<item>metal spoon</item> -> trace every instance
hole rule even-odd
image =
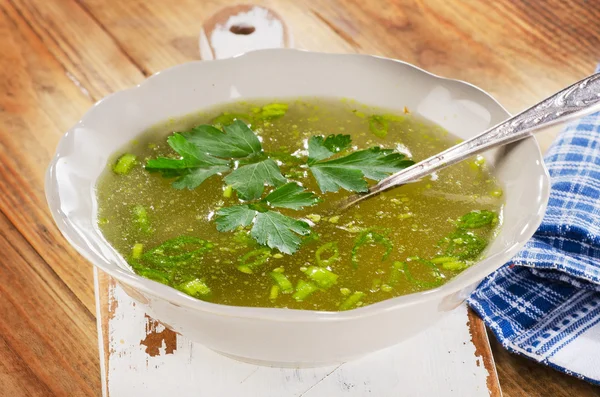
[[[464,160],[489,149],[497,147],[528,137],[532,133],[571,119],[595,112],[600,110],[600,73],[596,73],[562,90],[522,112],[470,139],[396,173],[382,180],[377,184],[371,187],[367,193],[350,197],[340,203],[339,208],[343,210],[361,201],[374,196],[389,189],[411,182],[415,182],[434,172]]]

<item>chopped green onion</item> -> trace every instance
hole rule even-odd
[[[348,310],[354,307],[361,300],[365,293],[358,291],[356,292],[355,292],[347,298],[340,304],[339,309],[340,311],[347,310]]]
[[[269,299],[271,300],[275,300],[277,297],[279,293],[280,288],[276,285],[273,285],[270,290]]]
[[[441,256],[443,257],[437,257],[433,259],[430,260],[431,263],[438,264],[443,264],[443,263],[456,261],[459,260],[455,257],[445,256]]]
[[[169,280],[169,276],[165,273],[160,271],[148,268],[142,267],[134,267],[137,274],[144,277],[164,284],[168,285],[170,284]]]
[[[497,198],[502,197],[503,193],[503,190],[499,188],[492,190],[490,193],[491,196]]]
[[[459,230],[442,240],[440,244],[445,255],[454,257],[460,260],[472,260],[477,258],[483,251],[487,245],[486,241],[474,235],[473,233]]]
[[[113,167],[113,172],[120,175],[125,175],[129,173],[135,165],[137,160],[136,156],[132,154],[123,154],[117,161]]]
[[[237,269],[242,272],[248,274],[253,274],[254,270],[266,262],[271,255],[270,249],[266,248],[263,248],[255,250],[249,252],[240,258],[241,264],[237,266]],[[248,262],[248,260],[254,258],[253,261]]]
[[[288,104],[283,104],[274,103],[270,104],[264,106],[260,108],[252,109],[256,114],[256,118],[263,120],[270,120],[279,118],[285,115],[288,109]]]
[[[412,257],[408,259],[410,259],[412,263],[419,263],[426,266],[430,267],[432,271],[431,274],[433,277],[432,281],[428,280],[418,279],[413,276],[409,270],[409,262],[403,262],[404,272],[407,278],[411,283],[423,288],[431,288],[439,286],[443,283],[443,276],[440,272],[436,265],[430,262],[419,257]]]
[[[137,243],[133,246],[132,251],[132,258],[136,259],[140,259],[143,251],[143,244]]]
[[[151,233],[153,230],[150,223],[147,212],[145,207],[140,205],[136,205],[133,209],[134,221],[138,226],[141,231],[145,233]]]
[[[388,120],[383,116],[377,115],[373,115],[369,117],[369,130],[376,136],[380,138],[384,138],[388,135],[389,124]]]
[[[291,293],[292,293],[294,289],[292,284],[286,276],[280,272],[278,272],[274,270],[274,271],[270,272],[269,274],[271,277],[275,282],[278,287],[284,294]]]
[[[196,258],[206,251],[211,249],[213,245],[205,240],[200,239],[196,237],[186,236],[180,236],[166,241],[158,246],[151,249],[141,256],[142,261],[151,263],[155,265],[167,266],[171,266],[179,264],[191,259]]]
[[[340,216],[336,216],[338,215],[330,217],[328,221],[331,223],[335,223],[334,224],[339,222]]]
[[[309,266],[304,272],[308,277],[316,283],[322,288],[329,288],[337,283],[338,275],[323,267]]]
[[[468,264],[464,262],[460,261],[450,261],[442,263],[442,268],[446,270],[450,270],[455,271],[462,270],[468,267]]]
[[[498,222],[498,217],[496,213],[491,211],[485,210],[479,211],[472,211],[464,215],[458,220],[457,227],[464,229],[474,229],[494,224]]]
[[[382,257],[381,261],[385,261],[390,254],[393,248],[391,241],[387,237],[372,230],[365,230],[359,234],[355,241],[354,245],[351,252],[351,261],[354,268],[358,268],[358,251],[360,247],[366,244],[376,243],[380,244],[384,246],[386,250]]]
[[[338,247],[337,242],[330,242],[323,245],[317,249],[315,253],[316,259],[318,265],[323,267],[331,265],[331,263],[339,259],[339,251]],[[322,259],[321,256],[324,252],[330,250],[334,252],[326,259]]]
[[[382,286],[381,284],[381,290],[385,292],[391,292],[393,289],[393,287],[387,284],[383,284]]]
[[[199,298],[204,298],[211,293],[211,288],[207,286],[205,282],[197,278],[182,284],[176,286],[176,290],[177,289],[191,296]]]
[[[227,185],[223,192],[223,197],[227,198],[231,198],[233,190],[233,187],[231,185]]]
[[[351,292],[351,290],[347,288],[340,288],[340,293],[345,296],[349,295]]]
[[[390,276],[388,280],[388,284],[390,285],[394,285],[398,283],[402,277],[404,273],[404,262],[396,261],[395,261],[392,266]]]
[[[310,214],[305,217],[307,218],[312,221],[312,222],[317,223],[321,220],[321,216],[317,214]]]
[[[296,291],[292,296],[296,301],[302,301],[306,298],[313,293],[319,289],[314,283],[305,281],[301,279],[297,282]]]

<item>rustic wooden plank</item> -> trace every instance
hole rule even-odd
[[[485,324],[470,307],[468,310],[468,325],[472,343],[475,348],[475,355],[480,358],[482,364],[488,373],[486,383],[492,397],[502,396],[502,393],[499,381],[495,363],[487,333]]]
[[[39,256],[4,215],[0,213],[0,251],[7,260],[0,261],[0,272],[2,279],[0,286],[0,311],[2,319],[0,323],[0,352],[8,352],[1,355],[0,378],[8,381],[0,381],[0,395],[7,396],[32,395],[90,395],[99,393],[98,362],[95,346],[91,343],[96,337],[94,317],[44,260]],[[11,390],[20,390],[20,393],[10,393]]]
[[[467,1],[463,2],[398,0],[376,6],[374,1],[304,1],[305,6],[357,44],[362,52],[379,54],[404,60],[441,75],[469,81],[489,91],[513,112],[533,103],[592,72],[600,57],[600,36],[594,22],[600,20],[600,2],[550,0],[542,2],[516,1]]]
[[[74,0],[54,1],[12,0],[14,6],[20,15],[24,18],[43,44],[67,71],[82,89],[95,101],[115,91],[125,89],[141,82],[148,73],[144,73],[121,47],[97,22],[94,18]]]
[[[44,195],[44,172],[59,138],[80,116],[91,103],[84,93],[67,77],[66,72],[48,51],[23,18],[8,3],[0,3],[0,48],[2,48],[0,90],[4,95],[0,96],[0,123],[5,129],[0,136],[0,156],[2,163],[0,170],[0,209],[51,267],[61,279],[66,281],[79,300],[83,302],[89,313],[94,311],[92,276],[91,269],[62,238],[50,216]]]
[[[498,386],[489,390],[490,378],[494,379],[478,352],[467,327],[468,315],[464,305],[449,314],[435,326],[406,342],[347,363],[330,367],[297,369],[270,368],[239,362],[222,356],[179,335],[173,345],[165,341],[152,346],[157,351],[148,351],[149,346],[139,343],[148,339],[149,326],[156,327],[155,337],[173,334],[147,317],[144,304],[133,301],[118,284],[111,292],[117,305],[111,310],[112,318],[109,322],[109,342],[103,349],[109,352],[107,396],[142,394],[148,397],[165,395],[169,393],[181,395],[283,397],[291,396],[320,397],[373,395],[382,397],[403,395],[468,396],[501,396]]]
[[[549,397],[574,397],[600,396],[600,387],[585,382],[528,359],[510,353],[499,344],[493,335],[490,335],[492,349],[497,365],[498,374],[501,384],[504,397]]]
[[[232,4],[226,0],[206,2],[191,0],[178,0],[177,7],[173,7],[172,2],[165,0],[156,1],[151,4],[142,0],[135,0],[123,2],[113,2],[109,5],[103,0],[82,0],[81,2],[114,37],[138,65],[148,72],[152,73],[177,64],[199,58],[198,45],[198,36],[203,23],[220,8]],[[317,51],[351,52],[353,48],[311,13],[307,13],[305,8],[291,0],[282,0],[276,2],[262,1],[252,2],[253,4],[270,6],[284,18],[292,28],[296,48],[307,48]]]

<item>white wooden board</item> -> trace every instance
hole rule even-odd
[[[103,376],[104,396],[116,397],[125,396],[187,396],[214,397],[227,396],[272,397],[401,396],[501,396],[487,340],[479,335],[473,338],[466,306],[459,307],[435,326],[419,335],[396,346],[341,365],[314,369],[286,369],[263,367],[236,361],[225,357],[168,330],[147,316],[143,305],[135,302],[117,285],[104,274],[97,278],[98,324]]]

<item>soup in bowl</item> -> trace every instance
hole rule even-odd
[[[147,311],[172,329],[219,352],[245,360],[276,365],[318,365],[344,361],[399,342],[431,324],[464,300],[482,278],[506,262],[531,236],[541,221],[548,195],[548,177],[533,137],[446,169],[420,181],[399,187],[340,212],[338,205],[344,198],[364,191],[376,181],[482,131],[509,116],[489,95],[467,84],[439,78],[408,64],[370,56],[320,54],[288,50],[265,50],[226,60],[185,64],[157,74],[138,87],[109,96],[92,108],[61,142],[47,175],[47,199],[64,236],[90,261],[116,278],[132,297],[147,304]]]

